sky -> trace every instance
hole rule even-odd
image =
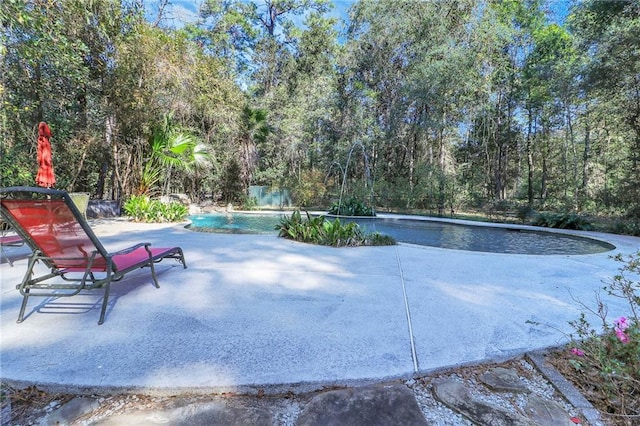
[[[182,27],[185,23],[195,22],[198,17],[198,11],[203,0],[170,0],[166,13],[170,20],[172,26],[178,28]],[[550,19],[555,22],[562,24],[567,15],[571,0],[548,0],[551,15]],[[338,18],[340,21],[348,19],[347,10],[357,0],[333,0],[334,8],[329,15]],[[157,16],[158,6],[161,2],[160,0],[147,0],[148,18],[154,21]],[[264,0],[246,0],[253,1],[257,4],[264,4]]]
[[[196,21],[198,17],[198,11],[203,0],[170,0],[170,4],[166,11],[172,22],[172,25],[178,28],[184,24]],[[334,16],[341,20],[347,19],[347,10],[356,0],[333,0],[334,9],[328,16]],[[147,0],[146,2],[148,13],[147,13],[149,20],[153,20],[157,17],[158,5],[162,2],[159,0]],[[264,0],[248,0],[260,5],[264,4]]]

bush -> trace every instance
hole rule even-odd
[[[563,229],[586,230],[591,230],[593,225],[585,218],[579,215],[571,213],[541,213],[533,220],[532,225],[539,226]]]
[[[291,189],[293,200],[295,204],[301,207],[319,206],[323,204],[323,201],[327,191],[324,174],[318,171],[308,170],[310,171],[303,171],[301,178],[290,181],[288,185]]]
[[[289,217],[284,217],[276,227],[279,232],[279,236],[297,241],[336,247],[371,245],[393,245],[397,242],[391,237],[377,233],[371,234],[367,234],[363,232],[357,223],[351,222],[342,222],[338,219],[332,220],[325,220],[324,216],[311,217],[307,211],[305,220],[298,209]]]
[[[372,207],[367,206],[363,203],[355,198],[351,198],[351,199],[344,201],[340,204],[338,203],[334,203],[329,210],[329,214],[341,216],[375,216],[375,213]]]
[[[570,368],[563,371],[582,391],[589,400],[604,414],[611,414],[615,424],[633,424],[625,422],[640,415],[640,281],[635,281],[629,277],[635,275],[637,280],[640,276],[640,252],[625,258],[618,254],[614,260],[625,263],[619,268],[619,272],[604,289],[608,294],[629,301],[629,314],[610,321],[607,317],[607,307],[598,296],[596,310],[581,305],[600,319],[602,329],[600,333],[588,323],[583,312],[578,320],[570,323],[576,331],[569,345],[568,363]],[[562,364],[563,359],[559,358],[554,362]]]
[[[523,222],[521,223],[525,223],[535,217],[536,217],[536,212],[529,204],[518,207],[516,210],[516,216]]]
[[[188,208],[180,203],[176,202],[164,203],[157,200],[153,200],[144,195],[132,196],[124,205],[124,212],[136,222],[178,222],[184,220],[188,214]]]
[[[618,219],[608,231],[613,233],[627,235],[636,236],[640,236],[640,222],[622,221]]]

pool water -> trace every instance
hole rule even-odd
[[[615,249],[614,245],[594,239],[558,233],[516,228],[508,228],[477,225],[465,225],[429,220],[378,218],[354,219],[340,219],[355,222],[366,232],[379,232],[393,237],[399,242],[450,249],[497,253],[548,255],[569,255],[602,253]],[[198,231],[222,233],[249,233],[260,234],[277,233],[275,227],[281,220],[284,214],[261,214],[234,213],[230,214],[212,214],[190,216],[192,223],[191,228]]]
[[[277,233],[275,228],[284,216],[283,214],[270,214],[230,213],[228,214],[209,214],[192,216],[188,218],[192,223],[190,227],[195,230],[204,232],[243,234],[256,234]]]
[[[557,233],[515,228],[507,228],[477,225],[464,225],[425,220],[395,219],[376,219],[371,224],[361,220],[357,221],[362,228],[370,232],[378,232],[392,236],[398,241],[407,243],[452,249],[498,253],[529,254],[557,255],[562,254],[592,254],[606,252],[616,248],[611,244],[593,239]]]

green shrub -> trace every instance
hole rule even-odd
[[[533,225],[553,228],[581,230],[591,230],[593,225],[585,218],[579,215],[571,213],[540,213],[532,222]]]
[[[336,247],[345,246],[354,246],[363,245],[365,240],[364,234],[357,223],[350,222],[342,223],[337,217],[334,221],[323,221],[323,230],[322,235],[324,245],[328,245]]]
[[[389,235],[378,233],[380,232],[375,232],[368,235],[367,239],[368,243],[364,244],[367,245],[376,246],[395,245],[396,243],[395,239]]]
[[[640,222],[618,220],[606,231],[612,233],[619,234],[635,236],[640,236]]]
[[[252,210],[257,210],[258,208],[258,201],[256,197],[249,196],[245,196],[242,203],[242,208],[249,211]]]
[[[524,223],[530,220],[536,216],[536,212],[529,204],[518,207],[516,210],[516,216]]]
[[[393,245],[397,242],[391,237],[382,235],[378,233],[371,234],[367,234],[363,232],[357,223],[351,222],[343,222],[336,218],[335,220],[325,220],[324,216],[311,217],[307,211],[305,220],[299,210],[295,210],[290,217],[284,217],[276,227],[279,232],[279,236],[297,241],[336,247],[371,245]]]
[[[295,204],[301,207],[319,206],[322,205],[327,190],[324,173],[314,170],[302,171],[300,179],[291,180],[288,185],[291,189],[293,200]]]
[[[341,203],[334,203],[329,210],[329,214],[343,216],[375,216],[375,213],[372,207],[366,205],[360,201],[352,197],[351,199],[344,201]]]
[[[182,204],[176,202],[164,203],[158,200],[153,200],[145,195],[133,196],[124,204],[124,212],[136,222],[178,222],[184,220],[188,214],[188,208]]]

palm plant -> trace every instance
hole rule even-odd
[[[145,169],[145,174],[152,175],[159,170],[164,172],[162,190],[163,195],[169,192],[172,175],[172,171],[177,170],[194,176],[197,171],[211,162],[211,156],[208,147],[187,130],[181,127],[171,124],[171,114],[165,116],[160,126],[154,130],[151,142],[151,150],[150,167]]]

